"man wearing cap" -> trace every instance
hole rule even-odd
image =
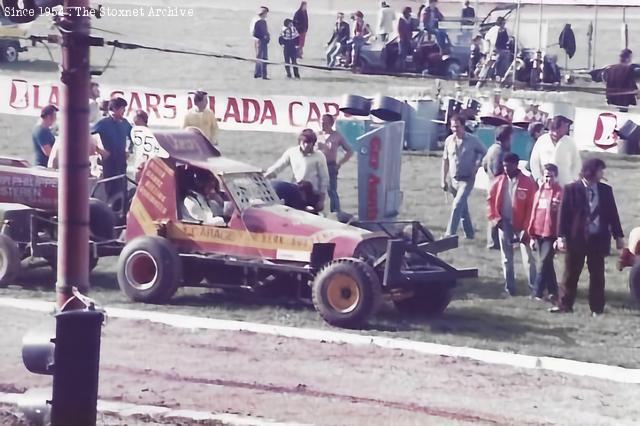
[[[213,145],[217,144],[218,123],[214,113],[211,109],[206,107],[208,103],[207,96],[207,92],[201,91],[196,91],[193,98],[194,107],[188,111],[184,119],[182,128],[193,127],[198,128],[202,133]]]
[[[257,16],[252,21],[250,30],[254,41],[256,55],[256,59],[268,61],[268,44],[270,40],[270,36],[266,20],[269,10],[266,6],[262,6],[259,11]],[[256,62],[254,73],[254,78],[268,79],[267,74],[267,64],[262,62]]]
[[[32,134],[32,138],[35,154],[35,164],[46,168],[55,142],[55,136],[51,129],[56,122],[58,109],[55,105],[48,105],[41,109],[40,119],[38,123],[34,128]]]
[[[558,168],[559,172],[558,177],[558,183],[562,186],[567,185],[578,178],[582,165],[582,161],[578,150],[574,142],[568,135],[573,121],[565,116],[561,115],[557,115],[552,119],[549,129],[549,133],[544,134],[538,139],[533,148],[530,159],[530,169],[535,180],[540,184],[544,179],[544,168],[545,164],[555,164]]]
[[[620,54],[620,63],[607,67],[604,74],[604,78],[606,82],[606,95],[608,104],[626,107],[630,105],[636,105],[637,86],[635,79],[635,68],[632,63],[632,51],[629,49],[624,49]]]
[[[122,97],[117,97],[109,100],[109,116],[103,118],[96,123],[93,127],[91,133],[99,136],[101,143],[97,144],[96,148],[102,159],[103,171],[103,177],[107,178],[126,174],[127,162],[127,156],[126,152],[128,139],[132,128],[131,124],[124,118],[127,102]],[[107,182],[106,187],[107,195],[111,196],[124,191],[126,188],[126,180],[122,179]]]
[[[383,42],[387,42],[390,34],[394,33],[394,25],[396,18],[395,11],[388,5],[386,1],[381,1],[381,8],[378,13],[378,25],[377,32],[379,39]]]

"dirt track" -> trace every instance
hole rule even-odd
[[[311,342],[245,333],[213,332],[198,330],[188,331],[150,323],[112,319],[108,323],[103,334],[100,393],[101,399],[213,412],[227,412],[292,422],[333,425],[388,424],[400,425],[449,424],[632,424],[640,421],[640,407],[633,403],[640,395],[640,387],[536,371],[494,366],[444,357],[428,357],[402,351]],[[51,378],[29,374],[20,361],[20,336],[47,317],[39,314],[3,308],[0,318],[4,324],[12,324],[0,337],[0,392],[21,392],[31,387],[48,385]]]

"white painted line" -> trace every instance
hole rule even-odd
[[[120,417],[129,417],[137,415],[144,415],[156,418],[160,417],[168,419],[195,421],[203,421],[208,420],[236,426],[304,426],[303,424],[297,423],[285,423],[259,417],[247,416],[225,413],[216,413],[187,410],[174,410],[166,407],[146,405],[140,405],[114,401],[108,401],[98,400],[97,409],[99,413],[116,415]],[[27,394],[9,393],[0,393],[0,403],[18,406],[22,400],[28,400],[33,403],[33,397]]]
[[[327,330],[301,328],[228,320],[223,320],[165,313],[114,308],[109,308],[107,312],[108,317],[136,320],[146,320],[179,328],[202,329],[221,331],[242,331],[307,340],[366,346],[373,345],[384,348],[406,350],[429,355],[436,355],[471,359],[487,363],[523,368],[539,369],[624,383],[640,384],[640,370],[552,357],[542,357],[424,342]],[[51,302],[23,299],[0,298],[0,306],[43,312],[53,312],[55,305]]]

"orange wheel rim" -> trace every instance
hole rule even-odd
[[[336,274],[329,283],[327,287],[327,303],[336,311],[343,313],[348,313],[354,310],[360,300],[360,290],[357,281],[351,276],[344,274]]]

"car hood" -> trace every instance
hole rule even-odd
[[[352,256],[358,243],[369,236],[372,232],[333,220],[278,204],[267,205],[252,207],[245,210],[242,215],[242,219],[247,230],[253,233],[269,233],[283,235],[292,235],[310,238],[312,243],[336,243],[335,257],[341,257]]]

